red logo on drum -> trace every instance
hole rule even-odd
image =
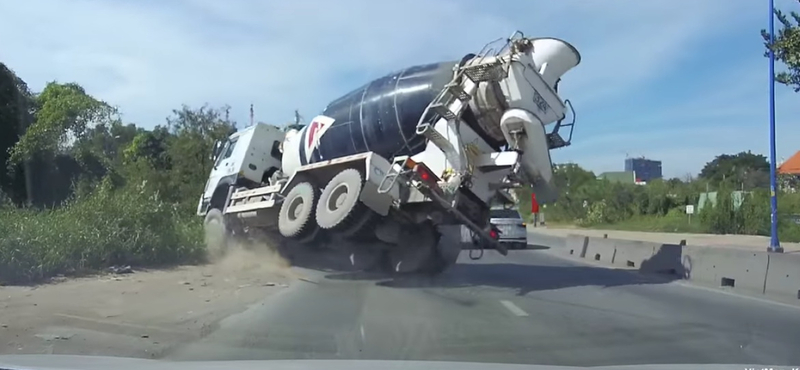
[[[329,117],[320,115],[314,118],[307,127],[305,132],[306,142],[304,143],[306,148],[306,159],[310,160],[314,151],[319,147],[321,137],[324,135],[327,130],[331,128],[335,120]]]
[[[309,126],[307,137],[308,137],[307,147],[312,150],[318,143],[319,138],[324,132],[325,124],[315,120]]]

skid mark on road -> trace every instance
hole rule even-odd
[[[172,330],[161,327],[142,325],[114,321],[80,316],[68,314],[58,313],[53,315],[55,316],[65,318],[77,321],[81,321],[95,324],[99,324],[118,327],[122,327],[140,330],[160,332],[170,334],[186,334],[179,330]]]
[[[500,303],[505,307],[513,314],[521,317],[528,316],[527,312],[526,312],[512,302],[507,300],[501,300]]]

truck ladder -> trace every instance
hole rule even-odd
[[[442,150],[448,161],[453,167],[456,173],[447,183],[444,189],[449,195],[453,195],[467,175],[471,175],[470,164],[471,160],[464,152],[460,136],[455,134],[455,139],[449,139],[436,130],[434,124],[428,121],[428,115],[432,112],[446,120],[449,130],[459,132],[460,119],[472,98],[479,84],[483,82],[499,82],[508,76],[509,64],[504,62],[500,57],[501,53],[512,44],[517,33],[515,33],[498,52],[492,53],[488,46],[495,42],[486,44],[477,56],[458,68],[453,78],[428,105],[420,118],[416,128],[416,134],[423,136]]]

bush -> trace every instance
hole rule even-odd
[[[7,207],[0,210],[0,283],[24,283],[37,281],[60,274],[77,274],[114,265],[156,266],[169,264],[199,262],[204,256],[201,221],[191,214],[181,213],[177,206],[163,202],[156,193],[143,185],[114,190],[107,179],[94,192],[70,200],[62,207],[52,210],[39,211]]]
[[[574,166],[557,166],[555,174],[560,193],[559,200],[543,209],[547,221],[553,223],[571,223],[579,226],[626,230],[728,234],[770,235],[770,209],[768,189],[756,187],[745,187],[741,181],[722,181],[712,184],[707,181],[655,180],[644,186],[596,180],[593,174],[584,174],[580,168]],[[791,242],[800,241],[800,226],[796,221],[800,216],[800,193],[782,192],[779,196],[779,236],[782,241]],[[697,205],[702,192],[717,191],[716,205],[707,204],[701,212],[691,219],[685,213],[685,205]],[[733,196],[733,189],[739,190],[748,189],[737,208]]]

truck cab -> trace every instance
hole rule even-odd
[[[282,129],[276,126],[263,123],[259,123],[236,132],[226,139],[215,143],[212,157],[214,164],[198,204],[197,215],[204,216],[211,208],[222,210],[230,187],[246,187],[251,188],[261,186],[269,182],[269,178],[280,169],[282,155],[281,146],[285,135]]]

